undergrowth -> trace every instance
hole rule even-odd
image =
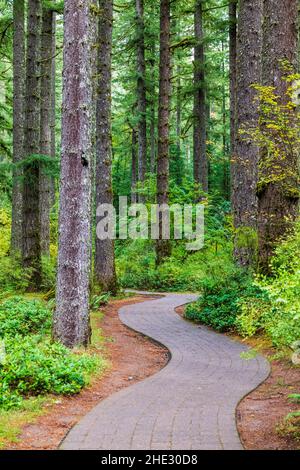
[[[72,395],[77,393],[88,384],[91,374],[105,366],[105,361],[95,354],[88,351],[79,350],[71,351],[59,343],[51,341],[51,326],[52,312],[43,300],[26,298],[19,296],[15,296],[4,300],[0,304],[0,339],[1,343],[0,366],[0,410],[21,409],[24,405],[24,401],[30,397],[52,394],[61,395]]]

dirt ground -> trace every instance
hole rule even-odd
[[[32,450],[52,450],[56,449],[67,432],[90,410],[102,400],[121,389],[149,377],[166,365],[169,358],[167,350],[139,334],[130,330],[121,323],[118,316],[118,309],[125,305],[142,302],[145,298],[141,296],[130,299],[113,301],[108,306],[103,308],[104,315],[102,319],[97,320],[102,333],[108,340],[105,347],[106,356],[112,365],[101,378],[95,378],[90,386],[76,396],[59,398],[54,405],[50,405],[48,411],[32,423],[24,427],[17,443],[12,444],[5,449]]]
[[[142,380],[158,371],[168,363],[168,351],[162,347],[155,344],[141,335],[131,331],[120,322],[118,315],[118,310],[121,306],[144,301],[143,295],[130,299],[113,301],[103,309],[104,315],[102,319],[96,319],[103,335],[108,339],[105,348],[107,357],[113,366],[100,378],[96,378],[91,385],[80,394],[74,397],[59,398],[54,405],[50,405],[48,411],[33,423],[24,427],[17,444],[13,444],[6,448],[13,449],[36,450],[51,450],[56,449],[67,432],[91,409],[99,402],[122,388]],[[299,410],[299,405],[291,403],[288,399],[288,395],[300,392],[300,369],[294,367],[288,360],[276,360],[271,362],[272,371],[267,381],[243,400],[237,410],[237,422],[240,435],[245,448],[249,450],[292,450],[300,448],[300,443],[287,437],[280,436],[277,431],[278,425],[288,413]],[[263,352],[270,357],[275,352],[269,349]],[[179,307],[176,311],[183,316],[184,307]]]
[[[300,443],[286,436],[281,436],[278,432],[278,426],[290,412],[299,411],[300,405],[292,402],[287,398],[291,394],[300,392],[300,369],[293,366],[291,362],[287,360],[271,360],[271,366],[272,370],[270,375],[266,382],[244,399],[240,404],[237,410],[237,421],[240,434],[244,447],[248,450],[293,450],[300,449]],[[265,355],[270,355],[273,351],[265,351]]]

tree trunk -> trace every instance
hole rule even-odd
[[[15,166],[23,159],[24,127],[24,107],[23,103],[24,97],[25,50],[24,0],[15,0],[13,3],[13,162]],[[11,239],[11,253],[21,253],[22,249],[22,205],[23,201],[21,175],[22,177],[22,170],[18,167],[14,167],[13,172],[12,201],[12,216]]]
[[[51,127],[53,111],[52,110],[52,96],[53,90],[52,77],[53,45],[53,36],[55,32],[53,28],[53,12],[46,7],[43,7],[42,14],[41,58],[41,106],[40,129],[40,154],[50,159],[52,151],[52,131]],[[50,241],[50,211],[52,202],[51,195],[52,180],[49,174],[49,164],[45,163],[41,163],[40,168],[40,218],[41,240],[41,252],[45,255],[49,255]]]
[[[113,204],[112,181],[112,161],[111,138],[111,64],[112,42],[113,9],[112,0],[100,0],[100,7],[101,15],[99,19],[99,33],[98,68],[98,73],[99,79],[98,83],[97,104],[96,131],[97,138],[96,147],[96,206],[103,204]],[[115,267],[114,244],[114,240],[100,240],[96,238],[95,275],[96,281],[103,291],[116,294],[117,290],[117,285]]]
[[[237,10],[238,0],[230,0],[229,7],[229,64],[230,86],[230,144],[231,148],[230,151],[232,157],[234,154],[235,139],[236,129],[236,77],[237,55]]]
[[[195,37],[194,60],[194,145],[194,181],[203,191],[208,192],[208,165],[206,153],[206,116],[205,93],[205,64],[203,36],[203,0],[196,0],[195,7],[194,21]]]
[[[222,50],[223,54],[222,67],[222,84],[223,82],[222,89],[222,143],[223,165],[223,182],[222,186],[224,198],[227,200],[230,198],[229,169],[228,153],[227,134],[227,120],[226,97],[226,84],[225,86],[226,81],[225,60],[225,48],[224,41],[222,41]]]
[[[155,100],[154,97],[151,101],[150,118],[151,119],[150,124],[150,170],[153,175],[155,173],[156,159],[156,145],[155,126],[156,128],[155,118],[156,114],[155,113]]]
[[[176,181],[179,186],[182,184],[183,170],[183,163],[181,153],[181,143],[182,121],[182,98],[181,73],[181,67],[179,63],[177,66],[177,75],[176,98]],[[178,59],[180,61],[180,55]]]
[[[89,315],[90,236],[91,171],[92,153],[92,98],[93,94],[92,77],[93,64],[91,59],[92,27],[92,14],[91,1],[71,0],[64,0],[64,38],[63,53],[64,57],[63,74],[62,138],[62,148],[60,196],[59,241],[56,305],[53,328],[53,336],[67,346],[87,345],[90,338]]]
[[[136,13],[137,35],[137,40],[136,44],[137,48],[137,87],[138,109],[138,176],[139,182],[144,182],[147,169],[147,138],[146,115],[146,87],[145,76],[146,72],[145,59],[145,41],[144,34],[145,30],[144,23],[144,0],[136,0]]]
[[[299,202],[299,191],[298,187],[299,179],[298,156],[295,151],[286,151],[282,141],[282,151],[279,156],[271,155],[266,151],[262,151],[260,164],[259,187],[258,223],[259,235],[259,265],[262,272],[268,274],[270,270],[270,261],[277,242],[287,234],[298,214]],[[263,57],[263,69],[262,73],[263,85],[274,87],[276,93],[279,97],[279,104],[285,105],[288,100],[286,91],[290,85],[285,79],[286,72],[282,61],[286,61],[290,68],[289,74],[295,73],[297,65],[297,34],[298,0],[283,0],[279,2],[272,0],[264,0]],[[272,158],[272,170],[274,177],[272,176],[268,162]],[[291,109],[290,113],[296,113],[297,109]]]
[[[39,188],[39,170],[40,166],[38,157],[40,149],[40,47],[41,25],[41,2],[36,0],[28,0],[28,7],[27,31],[26,78],[25,107],[24,155],[27,161],[24,167],[23,200],[23,263],[26,268],[30,268],[30,288],[39,288],[41,280],[41,258],[40,235],[40,218],[39,203],[40,199]]]
[[[300,1],[298,0],[298,10],[297,27],[297,48],[298,46],[297,53],[297,72],[299,75],[300,71]]]
[[[158,146],[157,169],[157,202],[159,205],[164,204],[168,204],[169,198],[169,127],[170,105],[171,73],[170,35],[170,0],[161,0],[160,5],[160,60],[159,83],[159,101],[158,124]],[[171,252],[171,246],[170,241],[161,239],[162,231],[162,220],[160,216],[160,237],[156,244],[156,261],[157,265],[161,264],[165,258],[169,256]]]
[[[95,12],[95,21],[92,22],[90,34],[91,36],[91,59],[92,67],[91,71],[92,79],[92,98],[91,121],[91,135],[92,149],[90,169],[91,183],[90,223],[90,274],[91,284],[95,279],[96,270],[95,267],[95,263],[93,263],[96,252],[96,238],[94,235],[95,231],[96,215],[96,167],[97,163],[96,159],[97,145],[97,110],[98,82],[99,79],[98,74],[98,35],[99,23],[98,18],[101,13],[98,0],[91,0],[91,4],[90,8]]]
[[[51,156],[54,160],[56,157],[56,12],[53,12],[53,16],[52,18],[53,22],[52,29],[53,27],[52,34],[52,58],[51,83],[52,87],[51,98]],[[55,191],[56,193],[55,182],[55,177],[51,177],[51,205],[54,206],[56,197]]]
[[[132,204],[136,204],[138,202],[137,199],[136,187],[137,181],[137,134],[135,129],[132,129],[132,140],[131,144],[132,150],[131,171],[131,202]]]
[[[154,39],[152,39],[151,48],[151,60],[150,64],[151,66],[151,79],[150,102],[150,171],[153,175],[155,173],[156,161],[156,72],[155,74],[156,68],[156,43]]]
[[[257,226],[257,185],[259,150],[251,137],[248,138],[240,133],[243,128],[258,127],[258,107],[254,99],[257,92],[250,86],[261,81],[262,29],[263,9],[261,0],[254,0],[250,2],[246,0],[241,0],[240,5],[238,29],[237,60],[237,108],[236,112],[237,124],[237,130],[232,172],[233,180],[233,198],[232,196],[234,219],[234,226],[236,231],[235,242],[235,258],[241,266],[247,267],[253,263],[257,248],[256,236]]]

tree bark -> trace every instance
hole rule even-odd
[[[15,0],[13,3],[13,164],[16,165],[21,162],[23,158],[24,130],[24,106],[23,102],[24,98],[25,50],[25,37],[24,0]],[[21,253],[22,249],[22,207],[23,199],[21,178],[22,174],[20,167],[14,166],[13,173],[12,200],[12,216],[11,239],[11,253]]]
[[[136,15],[137,37],[136,48],[137,46],[137,75],[138,121],[138,180],[143,184],[147,170],[147,133],[146,114],[147,110],[146,93],[146,84],[145,77],[146,73],[145,56],[145,39],[144,10],[144,0],[136,0]]]
[[[238,0],[231,0],[229,4],[229,64],[230,86],[230,144],[231,148],[230,151],[232,157],[234,154],[235,139],[236,129],[236,78],[237,56],[237,10]]]
[[[137,133],[135,129],[133,127],[132,132],[132,140],[131,145],[132,149],[131,170],[131,202],[132,204],[136,204],[138,202],[137,199],[136,187],[137,181]]]
[[[67,346],[87,345],[90,338],[89,315],[90,236],[91,171],[92,157],[92,98],[93,94],[92,77],[93,68],[91,47],[93,26],[91,0],[84,1],[78,0],[65,0],[64,6],[63,83],[62,130],[62,147],[60,195],[59,238],[58,265],[56,300],[56,308],[53,327],[53,336]]]
[[[251,137],[247,137],[241,133],[242,129],[247,129],[258,126],[258,107],[255,101],[256,91],[250,86],[261,81],[262,29],[263,11],[262,0],[254,0],[250,1],[240,0],[240,6],[238,28],[237,59],[237,107],[236,111],[237,129],[232,171],[233,181],[233,195],[232,200],[233,204],[234,226],[236,231],[235,242],[235,259],[241,266],[248,267],[254,262],[257,246],[256,238],[257,228],[257,185],[259,149]]]
[[[98,34],[99,24],[98,18],[101,12],[98,0],[91,0],[91,6],[94,16],[94,20],[91,25],[91,29],[90,33],[91,37],[91,61],[92,67],[91,71],[92,79],[92,98],[91,121],[91,135],[92,149],[90,169],[91,183],[90,223],[90,274],[91,282],[95,281],[95,275],[96,273],[94,259],[96,255],[96,238],[94,235],[94,231],[96,220],[96,172],[97,160],[96,156],[97,148],[97,108],[98,86],[98,39]],[[94,266],[94,271],[92,270]]]
[[[156,149],[156,97],[155,74],[155,69],[154,58],[153,60],[152,69],[151,73],[151,77],[152,83],[151,89],[150,118],[150,170],[151,174],[155,174],[157,150]]]
[[[52,87],[51,96],[51,156],[54,160],[56,157],[56,12],[53,12],[53,16],[52,18],[53,22],[52,29],[53,27],[52,34],[52,58],[51,83]],[[54,206],[56,198],[55,177],[51,177],[51,205]]]
[[[24,154],[27,161],[24,166],[23,201],[23,242],[22,251],[23,263],[26,268],[30,268],[30,289],[39,288],[41,280],[40,212],[39,204],[40,200],[39,183],[40,163],[39,165],[40,137],[40,48],[41,26],[41,2],[37,0],[28,0],[27,36],[26,73],[25,108]]]
[[[159,205],[164,204],[168,204],[169,198],[169,128],[170,106],[171,74],[170,34],[170,0],[161,0],[160,5],[160,56],[159,79],[159,101],[158,124],[158,146],[157,169],[157,202]],[[160,238],[156,244],[156,264],[158,265],[162,263],[164,259],[170,255],[171,251],[170,241],[161,239],[162,229],[162,220],[160,216]]]
[[[53,86],[52,82],[53,78],[52,70],[53,54],[53,35],[55,34],[53,16],[53,12],[46,7],[43,7],[42,12],[41,58],[41,106],[40,129],[40,154],[50,159],[53,151],[52,144],[53,135],[51,126],[53,117],[52,103]],[[41,163],[40,168],[40,218],[41,240],[41,251],[43,255],[49,255],[50,243],[50,213],[52,202],[51,194],[52,184],[52,179],[49,173],[49,166],[46,161],[46,164]]]
[[[298,10],[297,27],[297,48],[298,46],[297,53],[297,72],[299,75],[300,71],[300,1],[298,0]]]
[[[156,92],[156,72],[155,74],[156,68],[156,44],[155,39],[152,39],[151,48],[151,59],[150,63],[151,71],[151,78],[150,101],[150,170],[151,174],[155,174],[156,160],[156,105],[156,99],[157,101]]]
[[[224,198],[228,201],[230,199],[229,166],[229,162],[228,158],[229,152],[227,141],[227,120],[226,97],[226,81],[225,58],[225,48],[224,41],[222,41],[222,50],[223,54],[222,67],[222,83],[223,81],[222,89],[222,142],[223,164],[223,182],[222,186]]]
[[[177,64],[177,74],[176,97],[176,181],[179,186],[182,184],[183,170],[183,163],[181,153],[181,144],[182,122],[182,97],[181,72],[181,68],[180,64]],[[180,55],[178,59],[180,61]]]
[[[113,10],[112,0],[100,0],[99,6],[101,13],[99,20],[98,74],[99,78],[98,82],[97,105],[96,130],[97,139],[96,144],[96,206],[103,204],[113,204],[112,179],[112,160],[111,137],[111,66],[112,44]],[[117,285],[115,267],[114,240],[100,240],[96,238],[95,275],[96,281],[103,291],[116,294],[117,290]]]
[[[203,41],[204,37],[203,30],[203,0],[196,0],[195,3],[194,24],[195,36],[194,61],[194,146],[194,181],[203,191],[208,192],[208,165],[206,151],[206,116],[205,93],[205,66],[204,45]]]
[[[156,122],[155,103],[155,98],[153,97],[151,101],[150,118],[151,119],[150,124],[150,170],[153,175],[155,173],[156,159],[156,137],[155,133],[156,125],[155,120]],[[154,88],[152,92],[155,92]]]
[[[270,274],[270,262],[277,242],[287,234],[296,218],[299,210],[299,177],[298,156],[295,151],[285,151],[283,142],[280,157],[274,155],[270,156],[266,150],[261,153],[258,200],[259,265],[262,272]],[[279,104],[285,105],[288,100],[286,91],[290,85],[285,79],[286,73],[282,61],[286,61],[290,68],[289,74],[295,73],[297,66],[297,34],[298,0],[283,0],[279,2],[272,0],[264,0],[263,55],[263,66],[262,75],[263,85],[274,87],[276,93],[279,97]],[[267,160],[273,158],[272,169],[268,168]],[[291,109],[290,113],[296,113],[297,109]],[[266,174],[268,178],[266,183],[265,179]],[[271,172],[275,173],[273,179]]]

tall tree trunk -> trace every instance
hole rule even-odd
[[[111,138],[111,64],[112,42],[113,9],[112,0],[100,0],[100,7],[101,15],[99,19],[99,33],[98,68],[98,73],[99,79],[98,83],[97,104],[96,131],[97,138],[96,147],[96,206],[103,204],[113,204],[112,181],[112,161]],[[117,286],[115,267],[114,241],[109,239],[105,240],[100,240],[96,238],[95,275],[96,281],[103,291],[116,294]]]
[[[230,195],[229,172],[228,150],[227,137],[227,120],[226,97],[226,84],[225,86],[226,81],[225,62],[225,48],[224,41],[222,41],[222,50],[223,54],[222,65],[222,83],[223,81],[222,88],[222,143],[223,165],[223,183],[222,187],[224,196],[225,199],[229,199]]]
[[[258,125],[258,108],[255,100],[256,92],[250,85],[261,81],[262,26],[263,13],[262,0],[254,0],[250,2],[246,0],[241,0],[240,5],[238,29],[237,60],[237,108],[236,112],[237,122],[237,130],[232,172],[233,180],[233,199],[234,226],[236,231],[235,242],[235,258],[241,266],[247,267],[253,263],[257,247],[256,239],[257,223],[257,185],[259,150],[250,137],[248,138],[241,134],[241,130]]]
[[[16,166],[23,158],[24,128],[24,107],[23,102],[24,98],[25,48],[24,13],[24,0],[15,0],[13,3],[13,162]],[[11,253],[21,253],[22,249],[22,206],[23,200],[21,179],[22,171],[19,167],[14,167],[13,172],[12,203]]]
[[[156,146],[155,125],[156,127],[155,118],[156,115],[155,110],[155,102],[154,97],[151,101],[150,116],[151,121],[150,122],[150,170],[152,174],[155,172],[156,158]]]
[[[131,202],[132,204],[136,204],[138,202],[137,199],[136,187],[137,181],[137,134],[136,129],[132,128],[132,137],[131,148],[132,152],[131,167]]]
[[[56,304],[53,328],[53,336],[67,346],[87,345],[90,337],[89,315],[90,236],[91,171],[92,157],[92,98],[93,94],[92,77],[93,64],[91,58],[92,30],[92,15],[91,0],[83,2],[79,0],[65,0],[64,7],[64,44],[62,128],[62,149],[60,195],[59,240]]]
[[[294,150],[286,151],[283,141],[280,156],[270,155],[270,151],[262,151],[260,164],[259,187],[258,225],[259,233],[259,264],[262,272],[269,273],[270,269],[270,262],[276,244],[289,230],[298,214],[299,204],[299,178],[298,156]],[[297,65],[297,34],[298,0],[282,0],[278,2],[274,0],[264,0],[263,55],[263,69],[262,73],[263,85],[274,87],[279,99],[278,103],[284,105],[288,102],[287,90],[290,85],[284,78],[287,73],[284,69],[283,61],[289,64],[291,70],[289,74],[295,73]],[[297,109],[291,109],[290,113],[296,113]],[[272,168],[268,163],[272,158]]]
[[[41,106],[40,129],[40,154],[48,158],[52,157],[52,131],[51,127],[53,115],[52,107],[53,103],[52,100],[53,86],[52,82],[53,76],[52,72],[53,50],[53,36],[55,33],[53,26],[53,12],[45,6],[42,8],[42,24],[41,47]],[[49,165],[41,163],[40,168],[40,218],[41,240],[41,250],[43,255],[49,255],[50,241],[50,211],[52,202],[51,197],[52,180],[49,174]]]
[[[24,266],[31,269],[30,280],[30,288],[39,288],[41,280],[40,212],[39,207],[40,196],[39,191],[39,178],[40,166],[38,157],[40,149],[40,48],[41,26],[41,2],[37,0],[28,0],[27,36],[26,75],[25,110],[24,154],[27,162],[24,166],[23,201],[23,262]]]
[[[231,156],[235,155],[234,154],[235,139],[236,129],[236,78],[237,56],[237,10],[238,0],[230,0],[229,7],[229,64],[230,86],[230,147]]]
[[[177,66],[177,75],[176,98],[176,164],[177,162],[176,169],[176,181],[178,185],[182,184],[183,169],[183,165],[181,153],[181,143],[182,121],[182,97],[181,74],[181,67],[179,63]],[[178,59],[180,61],[180,55]]]
[[[298,11],[297,26],[297,30],[298,34],[297,39],[297,47],[298,45],[297,54],[297,72],[299,75],[300,71],[300,1],[298,0]]]
[[[150,115],[150,170],[152,174],[155,172],[156,158],[156,148],[155,125],[155,116],[156,98],[155,75],[155,58],[154,60],[155,52],[155,45],[154,47],[151,68],[151,77],[152,87],[151,92]]]
[[[138,176],[139,182],[144,182],[147,169],[147,138],[146,115],[147,108],[146,95],[146,85],[145,76],[146,72],[145,57],[145,44],[144,7],[144,0],[136,0],[136,14],[137,36],[137,41],[136,45],[137,49],[137,83],[138,113]]]
[[[194,180],[196,184],[200,186],[203,191],[208,192],[208,165],[206,151],[206,116],[205,93],[205,64],[204,45],[203,41],[204,37],[203,30],[203,0],[195,0],[194,26],[195,32],[194,65],[194,141]]]
[[[157,99],[156,86],[157,46],[156,35],[152,35],[151,38],[150,53],[151,51],[151,58],[149,62],[150,66],[150,82],[151,80],[150,88],[150,170],[151,174],[154,174],[156,169],[157,145],[156,144],[156,119]],[[151,18],[155,18],[157,9],[155,3],[152,2],[151,9]]]
[[[95,230],[96,214],[96,167],[97,163],[96,159],[97,147],[97,108],[98,86],[98,40],[98,36],[99,24],[98,17],[101,12],[98,0],[91,0],[91,7],[95,14],[95,21],[92,22],[90,34],[91,36],[91,59],[92,67],[91,71],[92,77],[92,98],[91,121],[91,135],[92,149],[90,169],[91,181],[91,192],[90,215],[90,274],[91,284],[95,279],[96,269],[92,270],[95,265],[93,262],[96,251],[96,237],[94,237]]]
[[[169,127],[170,105],[171,73],[170,35],[170,0],[161,0],[160,5],[160,61],[159,84],[159,101],[158,124],[158,146],[157,169],[157,202],[159,205],[164,204],[168,204],[169,198]],[[160,237],[156,244],[156,261],[157,265],[161,264],[165,258],[169,256],[171,251],[171,245],[169,240],[162,240],[162,219],[161,216],[159,221],[160,229]]]
[[[52,87],[51,96],[51,156],[53,159],[56,158],[56,12],[53,12],[53,16],[52,19],[53,23],[52,28],[52,59],[51,82]],[[56,191],[55,184],[55,177],[51,177],[51,201],[52,207],[55,203],[55,196],[56,198],[55,189]]]

